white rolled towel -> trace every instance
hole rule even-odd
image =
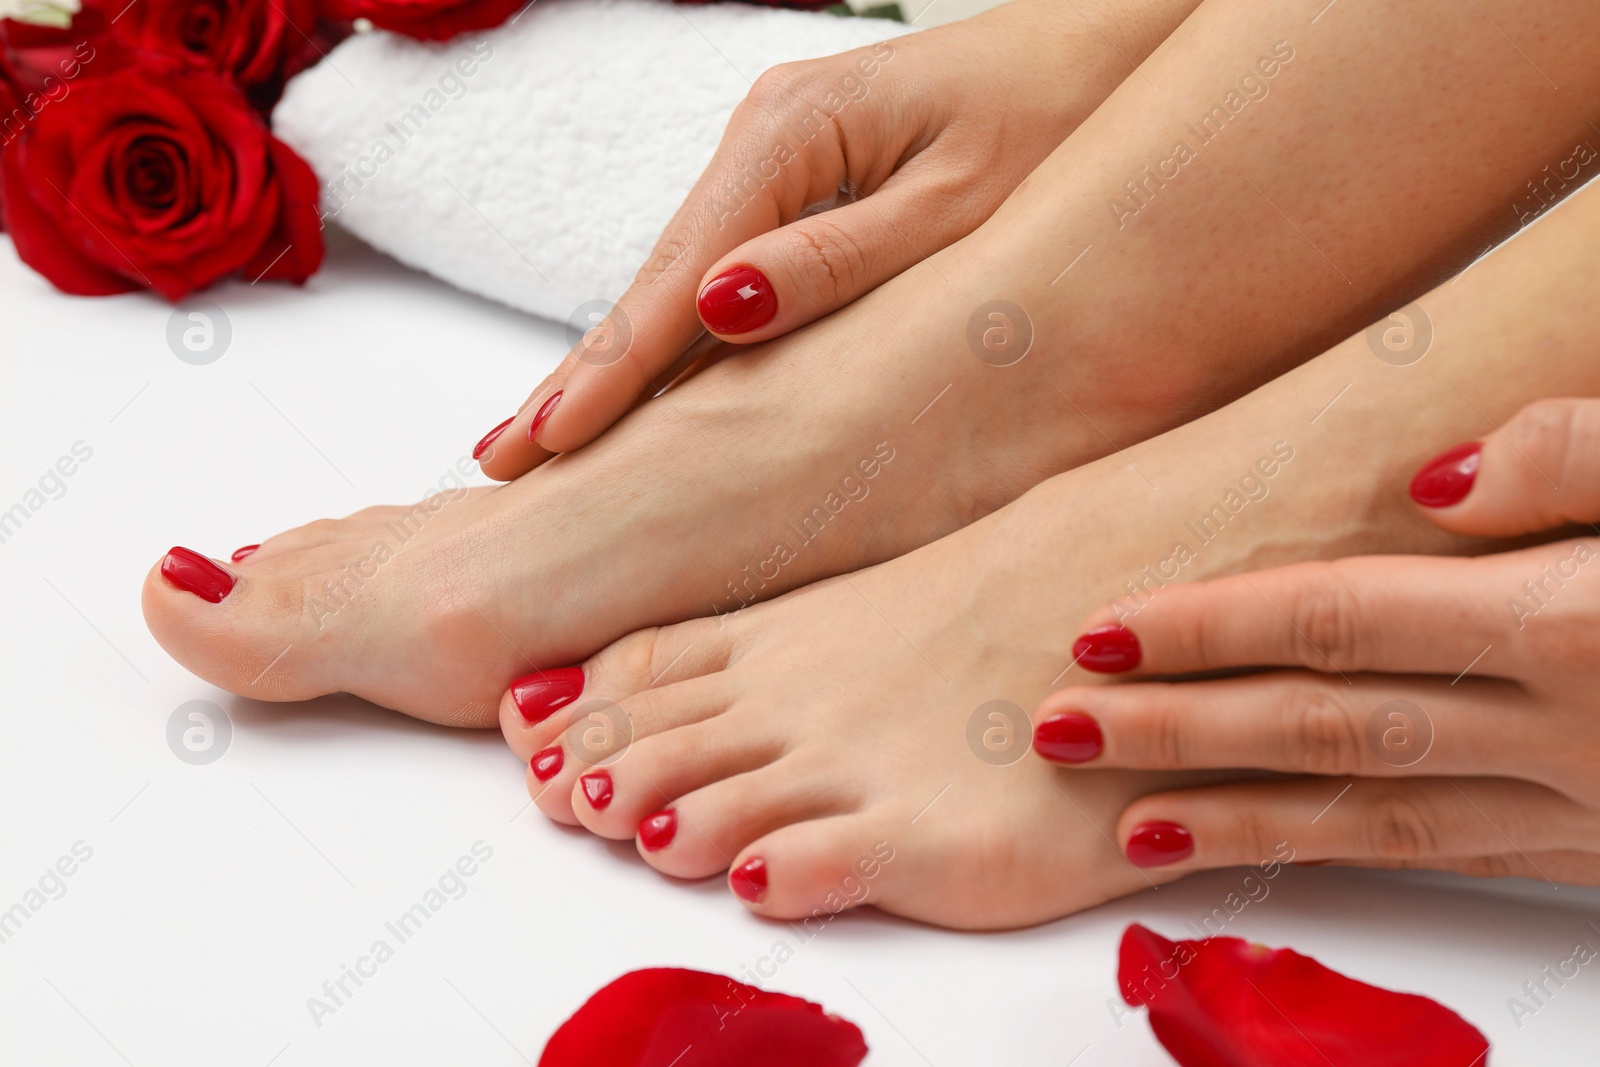
[[[687,7],[664,0],[540,0],[511,23],[484,34],[467,34],[443,45],[416,42],[382,32],[357,34],[292,83],[274,115],[275,132],[309,162],[323,183],[323,214],[379,249],[456,286],[545,317],[567,322],[582,305],[620,296],[713,153],[730,113],[760,73],[779,63],[831,54],[887,39],[909,29],[893,21],[774,9],[733,2]],[[870,91],[870,81],[840,87],[843,101]]]

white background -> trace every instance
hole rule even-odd
[[[0,951],[0,1063],[97,1065],[516,1064],[536,1061],[545,1037],[595,989],[636,966],[685,965],[739,975],[784,940],[797,952],[768,985],[820,1001],[865,1029],[873,1065],[1138,1067],[1168,1063],[1141,1018],[1114,1024],[1115,943],[1130,920],[1178,937],[1240,885],[1242,872],[1217,872],[1033,930],[982,936],[948,934],[868,913],[842,918],[811,941],[747,915],[720,884],[674,885],[642,865],[632,849],[553,826],[527,804],[521,767],[494,734],[429,727],[345,697],[278,706],[233,698],[186,674],[147,635],[137,602],[144,573],[172,543],[219,555],[305,520],[419,498],[548,371],[565,347],[563,330],[452,291],[345,240],[307,289],[229,284],[209,294],[232,322],[232,347],[209,367],[178,361],[165,341],[170,308],[147,295],[91,300],[60,297],[20,265],[0,238],[1,511],[82,440],[94,455],[0,550],[0,911],[10,907],[79,840],[94,854]],[[1301,950],[1359,978],[1440,998],[1492,1036],[1496,1066],[1593,1063],[1600,1008],[1600,962],[1590,965],[1518,1029],[1505,1001],[1583,940],[1600,949],[1600,893],[1544,884],[1287,869],[1227,932]],[[443,910],[319,1029],[306,1005],[480,839],[494,855]],[[233,722],[232,744],[218,763],[191,767],[168,750],[165,727],[175,708],[195,698],[217,702]]]

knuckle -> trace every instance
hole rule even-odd
[[[819,74],[819,64],[814,61],[796,61],[774,65],[757,77],[741,106],[770,114],[785,114],[794,109],[798,100],[807,100]]]
[[[1388,860],[1412,860],[1438,855],[1438,831],[1430,812],[1413,798],[1398,790],[1389,790],[1375,799],[1364,817],[1363,842],[1369,854]]]
[[[1226,831],[1233,844],[1239,863],[1253,863],[1278,855],[1279,844],[1284,838],[1279,827],[1273,825],[1260,809],[1250,807],[1241,811],[1230,821]]]
[[[808,220],[793,229],[790,254],[799,266],[798,279],[817,299],[835,305],[851,300],[868,274],[868,265],[866,251],[855,236],[822,214]]]
[[[1587,429],[1592,421],[1580,417],[1581,401],[1569,398],[1539,400],[1522,408],[1505,427],[1505,434],[1514,446],[1536,470],[1543,472],[1558,485],[1570,485],[1578,474],[1576,464],[1589,460],[1593,454],[1584,450],[1580,445],[1598,446],[1600,434]],[[1591,438],[1586,442],[1580,442],[1581,437]]]
[[[1308,580],[1291,607],[1289,616],[1293,631],[1293,655],[1302,666],[1317,671],[1359,671],[1365,661],[1365,640],[1361,630],[1358,598],[1352,583],[1345,578],[1337,563],[1315,564],[1305,576]]]
[[[1357,723],[1339,698],[1320,682],[1294,686],[1285,697],[1284,712],[1288,720],[1280,735],[1291,748],[1284,755],[1284,766],[1311,774],[1336,776],[1354,773],[1361,768],[1365,732],[1362,724]]]

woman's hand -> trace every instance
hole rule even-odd
[[[1131,618],[1096,617],[1074,651],[1081,666],[1158,677],[1268,665],[1290,669],[1222,680],[1129,684],[1064,690],[1047,699],[1036,716],[1035,749],[1047,758],[1078,766],[1163,769],[1252,768],[1300,777],[1183,790],[1140,798],[1120,817],[1117,838],[1134,864],[1200,869],[1282,858],[1285,844],[1298,860],[1438,868],[1600,885],[1600,529],[1600,399],[1542,401],[1525,408],[1501,432],[1442,454],[1412,480],[1411,495],[1436,524],[1460,534],[1506,537],[1554,530],[1579,534],[1525,550],[1475,558],[1377,557],[1298,565],[1203,583],[1162,588]]]
[[[707,331],[740,345],[772,338],[824,316],[976,229],[1044,158],[1198,5],[1199,0],[1015,0],[975,18],[826,58],[778,66],[760,76],[733,116],[712,161],[669,225],[631,287],[524,404],[515,418],[484,440],[476,454],[491,477],[509,480],[558,453],[586,444],[616,420]],[[806,210],[837,199],[842,204],[809,216]]]

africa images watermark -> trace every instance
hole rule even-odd
[[[50,903],[61,899],[68,893],[68,882],[94,855],[94,848],[81,839],[72,844],[68,854],[63,854],[37,878],[35,885],[25,890],[20,899],[4,911],[0,911],[0,946],[7,944],[15,937],[31,918]]]
[[[493,46],[486,40],[480,40],[471,47],[470,54],[457,59],[431,88],[396,117],[383,125],[388,137],[379,137],[365,154],[341,167],[338,173],[323,183],[320,218],[324,221],[338,215],[400,150],[426,127],[430,120],[450,103],[464,98],[471,91],[468,83],[494,55]]]
[[[71,445],[69,453],[61,456],[39,476],[34,486],[27,489],[15,503],[0,513],[0,545],[9,543],[29,520],[51,502],[58,501],[68,494],[69,481],[94,455],[94,449],[81,439]]]
[[[870,93],[869,81],[880,73],[883,65],[895,58],[891,42],[883,41],[871,47],[836,84],[829,87],[820,101],[799,117],[786,117],[780,127],[780,132],[766,157],[754,165],[746,164],[740,175],[725,179],[716,201],[718,227],[722,226],[757,197],[780,173],[783,167],[798,157],[801,149],[834,124],[836,117],[851,105],[865,100]]]
[[[424,926],[448,904],[466,897],[470,887],[469,882],[494,855],[493,847],[481,839],[471,845],[468,853],[461,856],[436,879],[411,906],[383,924],[384,935],[375,939],[366,953],[356,958],[354,965],[341,963],[339,974],[323,982],[320,994],[306,997],[306,1007],[316,1028],[322,1027],[327,1016],[337,1014],[367,982],[377,976],[380,968],[394,958],[399,948],[416,936]]]
[[[1594,946],[1595,942],[1587,938],[1574,944],[1570,951],[1553,965],[1548,964],[1541,968],[1539,976],[1521,983],[1521,995],[1507,998],[1506,1005],[1509,1013],[1518,1030],[1523,1029],[1527,1019],[1538,1014],[1567,984],[1580,976],[1582,969],[1600,956]],[[1600,927],[1591,921],[1587,925],[1599,935]]]
[[[23,95],[16,106],[8,112],[0,112],[0,147],[7,146],[22,133],[35,118],[48,106],[62,102],[70,95],[72,82],[82,74],[84,67],[96,58],[97,54],[90,42],[82,41],[75,46],[72,54],[59,60],[54,68],[54,72],[43,76],[36,91],[30,91]]]
[[[1127,596],[1110,601],[1108,607],[1119,624],[1141,612],[1162,588],[1179,579],[1183,568],[1197,559],[1203,548],[1220,537],[1229,524],[1251,504],[1263,501],[1271,494],[1270,482],[1295,458],[1295,450],[1285,439],[1273,443],[1269,454],[1260,457],[1252,467],[1207,510],[1184,524],[1184,534],[1162,558],[1143,567],[1136,578],[1125,580],[1121,589]]]
[[[1521,595],[1507,598],[1507,607],[1519,630],[1525,629],[1527,619],[1539,615],[1579,573],[1580,568],[1596,557],[1595,549],[1587,541],[1579,541],[1571,544],[1567,553],[1552,564],[1543,564],[1536,578],[1522,582]]]
[[[725,582],[727,594],[711,604],[713,614],[719,617],[741,609],[755,602],[770,583],[776,581],[783,567],[793,563],[808,546],[819,538],[846,509],[865,500],[871,492],[871,483],[896,456],[895,448],[886,440],[875,445],[870,455],[863,457],[826,492],[821,501],[795,520],[790,521],[768,555],[752,565],[746,565],[736,577]]]
[[[1244,111],[1249,104],[1265,100],[1271,91],[1269,83],[1295,58],[1295,50],[1286,40],[1273,45],[1269,54],[1261,56],[1238,80],[1234,88],[1196,122],[1185,122],[1187,134],[1173,145],[1167,154],[1155,163],[1142,165],[1139,174],[1122,184],[1128,195],[1109,198],[1108,206],[1119,231],[1153,201],[1160,190],[1181,176],[1183,168],[1197,159],[1204,148],[1221,135],[1230,123]]]

